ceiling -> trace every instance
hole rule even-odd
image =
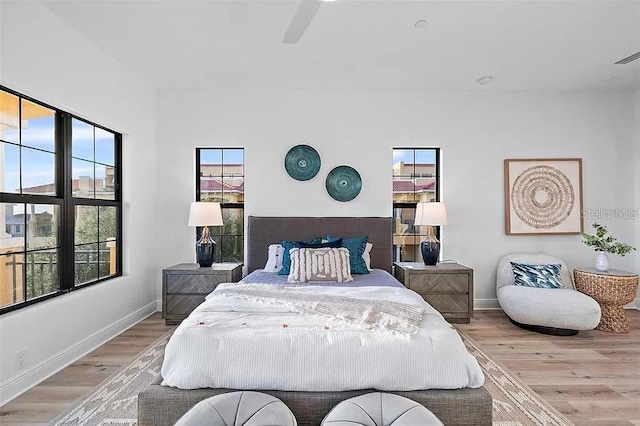
[[[627,65],[614,65],[616,61],[640,51],[640,1],[429,1],[341,0],[324,3],[298,44],[282,44],[282,38],[298,6],[299,1],[206,1],[173,1],[169,0],[109,1],[41,0],[58,16],[113,58],[158,88],[169,89],[395,90],[640,90],[640,59]],[[475,81],[484,76],[493,76],[491,84],[479,85]],[[428,22],[425,29],[416,29],[413,24],[422,18]]]

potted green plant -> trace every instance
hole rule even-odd
[[[615,254],[622,256],[624,256],[637,249],[636,248],[625,243],[617,242],[617,239],[611,236],[605,236],[608,232],[606,226],[595,223],[591,226],[596,230],[596,235],[591,235],[584,233],[582,234],[584,243],[588,246],[593,248],[598,254],[596,261],[596,269],[599,271],[604,272],[608,270],[609,266],[609,260],[606,253]]]

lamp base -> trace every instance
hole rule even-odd
[[[437,241],[430,241],[426,239],[421,242],[420,247],[424,264],[427,265],[433,266],[437,264],[439,258],[440,248],[440,242],[436,240]]]
[[[196,251],[197,263],[202,267],[211,267],[213,263],[216,243],[210,236],[210,233],[208,227],[204,227],[203,232],[201,238],[197,241],[196,246]]]
[[[209,242],[196,243],[196,247],[197,263],[202,267],[211,267],[213,263],[214,258],[215,246],[215,242],[212,240]]]

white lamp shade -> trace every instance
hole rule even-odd
[[[441,202],[426,202],[424,203],[418,203],[416,207],[416,212],[414,225],[424,225],[435,226],[446,225],[448,224],[445,204]]]
[[[220,203],[206,202],[192,202],[191,205],[188,226],[219,226],[223,225]]]

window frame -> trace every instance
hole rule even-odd
[[[195,186],[196,188],[195,201],[201,201],[202,197],[202,193],[200,184],[201,155],[202,150],[221,150],[221,157],[222,161],[221,166],[221,176],[224,176],[224,150],[242,150],[243,152],[242,177],[244,186],[246,177],[245,170],[246,163],[245,156],[245,147],[220,147],[216,146],[214,147],[196,147],[195,170]],[[244,248],[245,226],[245,213],[244,192],[243,195],[243,203],[229,203],[221,202],[220,205],[224,218],[224,209],[242,209],[242,228],[243,246]],[[219,244],[221,247],[216,247],[216,252],[215,257],[219,257],[223,260],[222,244]],[[201,232],[201,227],[196,227],[196,241],[200,238]],[[236,234],[221,234],[221,236],[236,237],[241,236]],[[244,259],[237,261],[244,264]],[[243,247],[243,257],[245,255]],[[215,258],[213,263],[216,263]],[[216,234],[213,232],[212,236]]]
[[[43,195],[3,192],[0,191],[0,203],[15,204],[58,205],[60,222],[57,228],[58,236],[58,264],[57,271],[59,287],[56,291],[29,299],[27,297],[27,269],[25,265],[22,270],[23,301],[0,307],[0,315],[42,302],[58,296],[122,276],[123,254],[122,171],[122,134],[103,126],[4,86],[0,84],[0,90],[32,103],[55,111],[55,124],[54,143],[55,149],[54,174],[55,195]],[[72,129],[71,125],[73,118],[114,134],[114,165],[115,171],[114,200],[73,197],[72,143]],[[116,265],[114,274],[81,284],[75,285],[75,205],[111,206],[116,208]],[[30,252],[41,251],[46,249],[29,249],[26,244],[23,251],[17,252],[26,255]],[[20,191],[22,191],[22,163],[20,163]],[[12,142],[1,140],[5,143],[16,145]],[[26,226],[22,225],[27,233]],[[18,146],[22,146],[20,140]]]
[[[428,177],[435,179],[435,202],[441,201],[441,156],[441,148],[437,147],[392,147],[392,155],[394,150],[409,150],[413,151],[414,165],[414,169],[409,179],[413,179],[420,178],[415,176],[415,152],[422,150],[430,150],[435,151],[435,169],[433,175]],[[417,207],[418,201],[408,202],[407,201],[397,202],[393,201],[393,187],[392,190],[392,206],[391,217],[395,219],[395,209],[416,209]],[[435,226],[436,237],[441,240],[441,226]],[[393,256],[394,262],[402,260],[396,260],[396,245],[392,243]],[[395,225],[392,230],[392,239],[397,235]],[[392,188],[393,186],[394,175],[392,170]],[[414,186],[414,201],[416,192]],[[417,236],[421,234],[414,234]]]

